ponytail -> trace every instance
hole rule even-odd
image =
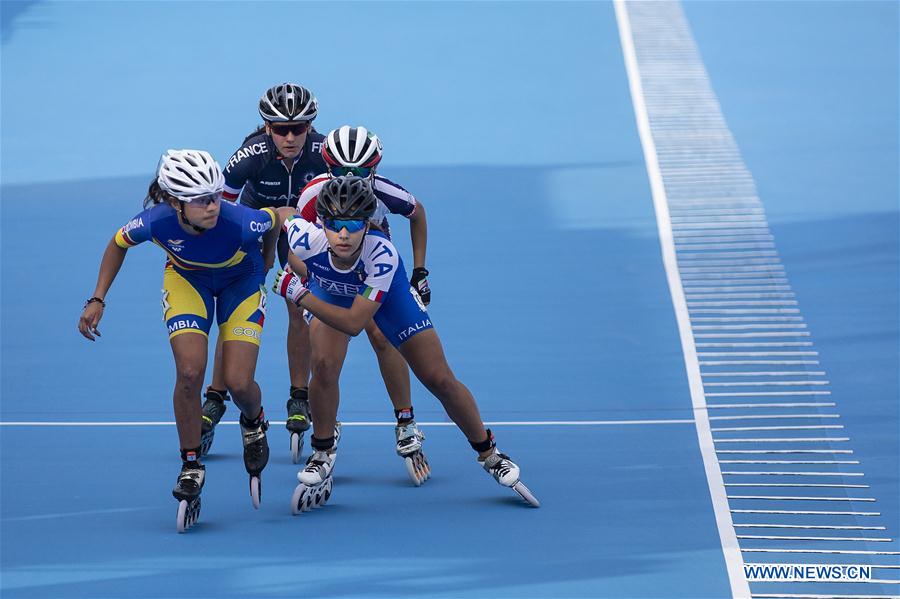
[[[143,205],[144,209],[147,209],[158,204],[166,203],[173,197],[163,190],[160,186],[157,179],[155,177],[150,184],[146,195],[143,201]]]
[[[244,138],[244,139],[241,143],[241,145],[245,144],[248,140],[260,134],[265,132],[265,123],[256,129]]]

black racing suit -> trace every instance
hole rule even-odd
[[[224,169],[225,187],[223,195],[226,200],[237,201],[239,196],[241,204],[257,209],[289,206],[296,208],[300,193],[304,186],[318,174],[327,170],[321,154],[321,147],[326,137],[310,128],[304,147],[289,169],[285,164],[271,137],[264,130],[247,138],[231,157]],[[277,246],[280,265],[285,266],[288,252],[286,237],[281,233]]]

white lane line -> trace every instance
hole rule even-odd
[[[863,484],[853,484],[805,483],[769,483],[765,482],[741,483],[726,482],[725,487],[745,487],[768,488],[782,487],[805,488],[834,488],[857,489],[868,489],[871,485]]]
[[[818,356],[818,351],[787,351],[785,352],[701,352],[697,355],[704,357],[727,357],[731,356],[750,357],[795,356]]]
[[[703,300],[705,301],[691,301],[686,304],[692,313],[699,313],[696,308],[721,308],[748,309],[742,307],[783,306],[796,306],[800,303],[795,300],[734,300],[712,301]]]
[[[868,542],[891,542],[892,538],[872,537],[837,537],[789,536],[761,535],[737,535],[738,539],[778,540],[805,541],[815,541]]]
[[[703,377],[756,377],[779,376],[823,376],[827,373],[823,371],[753,371],[749,372],[702,372]]]
[[[831,454],[839,454],[848,455],[853,453],[853,449],[717,449],[715,453],[719,453],[736,454],[734,453],[746,454],[750,453],[757,454]]]
[[[900,552],[893,552],[869,550],[850,550],[828,549],[794,549],[782,548],[778,549],[772,548],[749,548],[740,550],[743,552],[752,553],[803,553],[826,554],[870,555],[900,555]],[[891,598],[879,595],[876,599],[889,599]],[[826,595],[825,597],[834,599],[835,595]],[[785,595],[775,595],[775,597],[782,597]]]
[[[706,317],[709,318],[730,318],[737,314],[741,315],[750,314],[754,314],[753,318],[757,318],[761,316],[793,314],[800,314],[800,308],[705,308],[700,308],[691,310],[691,314],[720,314],[729,316],[724,316]]]
[[[733,513],[771,514],[796,515],[830,515],[853,516],[876,517],[881,516],[880,512],[841,511],[827,510],[774,510],[752,509],[732,509]]]
[[[830,472],[801,472],[779,471],[723,471],[722,475],[743,476],[817,476],[860,477],[864,476],[864,473]]]
[[[816,396],[831,395],[831,391],[766,391],[764,392],[736,392],[708,393],[706,397],[750,397],[765,396],[769,397],[774,396]]]
[[[900,599],[899,595],[881,595],[837,594],[833,593],[823,594],[793,593],[754,593],[750,597],[761,599]],[[864,582],[872,584],[896,584],[896,581],[890,582],[874,579],[870,579]],[[767,580],[762,582],[775,582]]]
[[[783,408],[810,407],[834,407],[837,405],[833,402],[805,402],[801,403],[755,403],[733,404],[707,404],[707,409],[726,409],[749,408],[766,408],[770,407]]]
[[[745,420],[784,419],[812,418],[817,419],[840,418],[840,414],[765,414],[759,415],[756,414],[752,415],[740,415],[716,416],[710,417],[710,420],[722,421]]]
[[[799,465],[834,464],[846,464],[857,465],[861,462],[857,460],[720,460],[720,464],[746,464]]]
[[[717,293],[713,294],[694,294],[687,297],[690,306],[711,305],[797,305],[783,302],[797,301],[793,300],[783,299],[794,297],[794,293]],[[767,300],[765,304],[756,300]],[[777,304],[771,304],[777,301]]]
[[[703,342],[696,344],[696,347],[711,348],[749,348],[776,347],[780,348],[785,347],[813,347],[813,342]]]
[[[654,419],[652,420],[588,420],[550,421],[496,421],[484,422],[488,426],[605,426],[628,425],[683,424],[694,424],[694,419]],[[175,426],[175,421],[65,421],[1,421],[0,426],[15,427],[108,427]],[[395,427],[397,422],[355,421],[342,422],[342,427]],[[419,426],[429,426],[456,427],[453,422],[438,422],[418,421]],[[223,421],[218,424],[236,426],[238,421]],[[270,425],[284,425],[285,421],[270,421]]]
[[[751,273],[757,276],[762,272],[780,272],[784,270],[783,266],[779,264],[766,264],[762,265],[758,265],[736,266],[725,269],[717,266],[703,266],[691,267],[687,266],[679,268],[680,272],[687,274],[721,274],[744,273]]]
[[[736,325],[720,325],[708,326],[704,325],[694,326],[694,329],[705,328],[734,329],[741,328],[754,329],[767,328],[772,329],[783,328],[806,329],[806,324],[794,324],[786,322],[789,319],[782,319],[782,324],[761,324],[766,318],[744,318],[743,321],[760,321],[748,324]],[[699,320],[701,322],[712,320],[718,320],[722,322],[729,322],[729,319],[721,318],[719,319],[709,319]],[[696,287],[693,289],[717,289],[716,287]],[[720,289],[740,289],[740,287],[717,287]],[[763,289],[757,285],[752,287],[746,287],[746,289]],[[802,320],[798,316],[793,320]],[[694,322],[698,321],[695,317]]]
[[[774,243],[765,241],[751,242],[749,240],[744,242],[726,243],[686,243],[682,242],[676,243],[676,248],[678,252],[693,250],[729,250],[752,249],[758,249],[775,248]]]
[[[886,530],[885,526],[854,526],[832,525],[809,525],[760,523],[734,523],[735,528],[762,528],[785,529],[803,529],[826,530]]]
[[[859,502],[876,502],[874,498],[843,497],[787,496],[777,496],[740,495],[736,496],[728,496],[728,499],[745,500],[782,501],[836,501]]]
[[[791,443],[795,442],[800,443],[806,443],[811,442],[816,443],[839,442],[850,442],[849,437],[818,437],[816,438],[740,438],[714,439],[714,443],[769,443],[780,442]]]
[[[714,339],[739,339],[762,338],[793,338],[810,337],[811,333],[807,331],[754,331],[752,332],[734,332],[712,333],[701,333],[695,334],[695,338]],[[708,327],[708,328],[721,330],[721,327]],[[783,328],[786,325],[775,325],[779,328]]]
[[[790,430],[834,430],[843,429],[844,425],[810,425],[792,426],[763,426],[741,427],[717,427],[710,429],[714,432],[729,432],[752,431],[767,431]]]
[[[728,360],[710,361],[700,361],[700,366],[724,366],[757,365],[819,365],[821,362],[814,360]]]
[[[694,408],[705,408],[705,401],[697,356],[690,326],[690,318],[677,264],[674,239],[668,212],[668,202],[651,130],[631,28],[630,18],[624,0],[615,0],[614,5],[638,129],[646,164],[656,216],[663,262],[675,312],[689,384],[691,399]],[[695,425],[727,571],[733,597],[749,597],[750,589],[742,569],[743,560],[731,517],[725,488],[716,455],[709,422],[704,409],[696,411]],[[680,11],[680,6],[673,4],[669,6]]]
[[[828,380],[812,380],[810,381],[753,381],[731,382],[709,382],[705,383],[705,387],[755,387],[786,386],[822,386],[831,384]]]
[[[804,321],[802,316],[721,316],[717,317],[693,317],[691,322],[706,322],[729,323],[737,322],[742,323],[795,323]]]

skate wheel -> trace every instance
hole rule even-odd
[[[331,495],[332,487],[332,478],[330,477],[320,485],[312,489],[313,493],[313,496],[311,504],[313,509],[323,506],[327,502]]]
[[[258,510],[260,505],[261,499],[261,480],[259,476],[252,476],[250,479],[250,493],[253,507]]]
[[[292,496],[292,514],[297,515],[303,512],[310,511],[314,506],[312,505],[314,497],[310,487],[302,483],[296,487]]]
[[[312,487],[301,482],[295,489],[291,500],[292,514],[295,515],[320,507],[329,501],[332,491],[332,480],[329,476],[322,484]]]
[[[184,533],[190,525],[186,523],[188,503],[186,500],[180,500],[178,506],[176,525],[178,533]]]
[[[334,430],[334,435],[335,439],[334,444],[334,448],[336,449],[341,436],[341,422],[336,422]]]
[[[206,432],[202,433],[201,438],[201,458],[206,457],[210,450],[213,442],[214,436],[214,428]]]
[[[419,486],[430,478],[430,469],[424,454],[420,450],[410,456],[404,458],[407,471],[415,486]]]
[[[520,481],[514,484],[511,488],[525,500],[529,504],[533,507],[540,507],[540,502],[523,483]]]
[[[301,433],[292,432],[290,438],[290,444],[292,463],[296,464],[300,463],[304,443],[303,434]]]
[[[415,486],[420,486],[422,482],[419,477],[414,461],[411,457],[404,458],[407,471]]]

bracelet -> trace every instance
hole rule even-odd
[[[306,289],[297,299],[294,304],[299,308],[301,307],[300,302],[312,292],[308,289]]]
[[[106,306],[105,301],[101,298],[95,296],[88,299],[85,303],[85,308],[92,303],[100,303],[103,308]]]

